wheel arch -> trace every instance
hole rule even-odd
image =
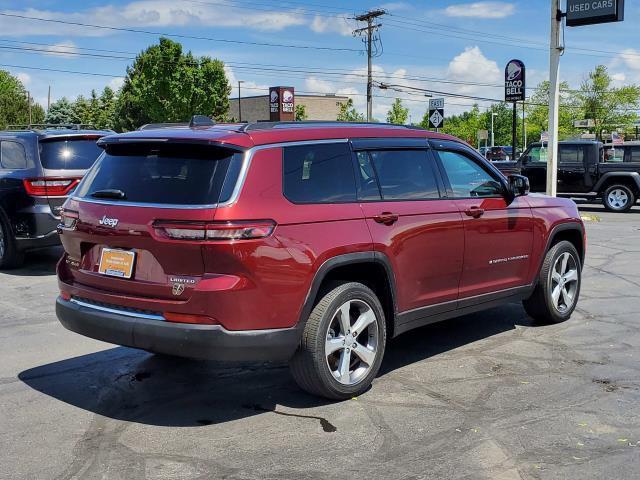
[[[613,185],[619,184],[624,185],[632,189],[632,190],[636,195],[640,194],[640,174],[637,172],[606,172],[600,179],[594,188],[594,189],[599,195],[603,195],[606,189]]]
[[[371,288],[378,297],[383,307],[385,314],[385,320],[388,338],[392,338],[394,334],[395,318],[397,312],[395,279],[391,263],[387,256],[380,252],[369,251],[344,254],[329,258],[319,267],[315,274],[299,317],[298,326],[303,329],[307,319],[315,305],[333,282],[350,281],[357,281]]]
[[[569,222],[557,225],[553,228],[549,236],[545,250],[545,255],[553,246],[562,241],[566,240],[573,244],[579,254],[581,267],[583,267],[586,253],[586,243],[584,226],[582,224],[575,222]]]

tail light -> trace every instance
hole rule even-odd
[[[65,229],[74,230],[76,226],[79,216],[78,212],[73,210],[63,209],[61,212],[61,226]]]
[[[201,241],[224,241],[257,239],[269,236],[273,231],[276,225],[272,220],[261,220],[257,221],[210,222],[194,222],[160,221],[154,223],[154,227],[156,231],[162,237],[174,240]]]
[[[38,178],[24,179],[23,182],[26,190],[29,195],[38,197],[43,196],[65,196],[74,188],[78,185],[80,178],[67,178],[42,177]]]

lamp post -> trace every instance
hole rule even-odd
[[[494,117],[498,116],[498,114],[493,112],[491,112],[491,146],[493,147],[495,146],[494,129]]]
[[[238,102],[239,118],[239,122],[242,122],[241,101],[241,83],[244,83],[244,81],[240,80],[238,80]]]

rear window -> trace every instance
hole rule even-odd
[[[59,170],[63,169],[72,170],[82,170],[90,168],[102,151],[102,149],[95,144],[99,138],[89,139],[63,138],[65,139],[49,139],[41,140],[39,144],[41,164],[46,169]]]
[[[78,197],[103,199],[139,203],[186,205],[208,205],[227,201],[231,198],[242,164],[242,155],[229,149],[195,145],[175,144],[158,146],[140,145],[115,146],[107,151],[87,174],[75,193]],[[124,198],[112,198],[104,195],[104,191],[118,190],[124,193]]]

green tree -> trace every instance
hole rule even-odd
[[[29,124],[29,103],[27,91],[20,80],[6,71],[0,69],[0,128],[4,128],[10,124]],[[41,106],[36,103],[31,98],[31,119],[32,123],[41,123],[44,119],[44,112]]]
[[[402,101],[398,98],[396,98],[387,114],[387,123],[403,125],[407,123],[409,115],[409,109],[402,106]]]
[[[363,114],[357,112],[353,105],[353,101],[350,97],[345,103],[341,103],[339,112],[337,116],[337,121],[348,122],[364,122],[365,118]]]
[[[485,128],[486,118],[480,112],[478,105],[476,103],[471,110],[458,115],[453,115],[446,118],[441,132],[452,135],[464,140],[471,145],[475,145],[477,141],[477,131]],[[429,129],[428,110],[422,119],[421,126]]]
[[[637,111],[640,106],[640,85],[629,85],[616,88],[612,87],[612,79],[604,65],[599,65],[591,72],[583,82],[580,88],[575,94],[575,102],[579,107],[583,119],[593,119],[595,123],[595,133],[601,140],[603,131],[609,132],[629,126],[638,118]]]
[[[80,123],[80,119],[77,115],[77,112],[80,107],[76,107],[75,103],[70,102],[66,97],[62,97],[62,98],[51,104],[45,118],[45,123],[56,124],[73,124]]]
[[[548,106],[549,96],[549,81],[542,81],[536,88],[525,106],[526,114],[526,122],[527,138],[529,143],[540,140],[541,133],[548,130],[548,124],[549,110]],[[562,82],[560,85],[559,130],[559,139],[563,140],[569,138],[576,136],[579,132],[573,125],[573,121],[581,116],[580,110],[575,103],[574,97],[567,82]]]
[[[306,108],[304,105],[298,104],[295,107],[295,120],[298,121],[302,121],[307,120],[308,116],[307,115]]]
[[[125,130],[137,129],[141,124],[153,122],[179,122],[188,121],[193,114],[208,115],[218,120],[225,120],[229,109],[229,96],[231,89],[226,76],[223,62],[207,57],[196,57],[189,52],[183,53],[182,45],[166,38],[160,38],[159,44],[153,45],[137,56],[132,66],[128,67],[123,86],[119,94],[116,109],[116,127]]]
[[[101,129],[114,129],[115,125],[115,113],[117,97],[113,89],[108,86],[106,86],[103,90],[99,98],[99,111],[96,120],[95,127]]]

